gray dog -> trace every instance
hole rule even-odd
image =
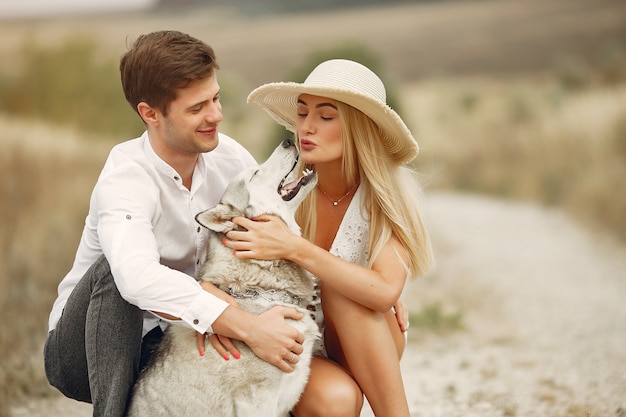
[[[308,313],[304,315],[304,319],[289,322],[304,335],[303,351],[293,373],[285,373],[259,358],[242,342],[234,341],[241,354],[241,359],[226,361],[212,347],[208,347],[204,356],[200,356],[197,349],[195,331],[181,324],[172,325],[167,329],[151,363],[142,371],[134,388],[128,417],[190,417],[194,416],[229,417],[269,417],[286,416],[299,399],[307,381],[314,341],[319,337],[318,328]],[[313,295],[313,281],[309,274],[297,265],[285,260],[262,261],[256,260],[238,260],[222,242],[225,233],[237,227],[230,220],[236,216],[254,217],[263,214],[278,215],[295,234],[300,230],[294,218],[296,208],[307,194],[316,186],[316,175],[308,170],[297,180],[292,172],[298,157],[297,149],[292,141],[284,141],[262,165],[244,171],[232,180],[217,206],[197,215],[196,220],[208,229],[208,240],[201,262],[198,279],[210,281],[236,298],[241,308],[257,315],[276,305],[291,305],[306,313],[305,307]]]

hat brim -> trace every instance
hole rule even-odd
[[[391,158],[397,165],[403,165],[413,160],[419,152],[419,147],[405,123],[393,109],[384,103],[368,95],[348,90],[307,85],[293,82],[276,82],[263,85],[252,91],[247,98],[248,103],[254,103],[260,106],[277,122],[294,133],[296,128],[297,108],[297,100],[301,94],[307,94],[326,97],[343,102],[361,111],[375,122],[381,133],[381,139]]]

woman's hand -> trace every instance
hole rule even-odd
[[[403,301],[399,299],[393,307],[395,313],[396,319],[400,328],[401,332],[406,332],[409,327],[409,313],[408,309],[406,305]]]
[[[240,353],[230,338],[214,334],[202,333],[196,332],[196,337],[198,350],[201,356],[203,356],[205,351],[205,339],[207,336],[210,343],[213,347],[225,360],[229,360],[231,355],[237,359],[240,357]],[[200,284],[204,290],[227,302],[234,307],[239,308],[238,304],[234,298],[211,283],[207,281],[201,281]]]
[[[205,339],[208,335],[209,342],[213,347],[225,360],[229,360],[231,354],[235,359],[240,359],[240,353],[230,338],[212,333],[203,333],[196,332],[197,344],[200,355],[203,356],[205,351]]]
[[[200,285],[204,290],[221,299],[233,306],[239,308],[238,304],[235,298],[230,295],[224,291],[220,289],[212,283],[208,281],[200,281]]]
[[[293,234],[282,220],[275,216],[267,215],[263,215],[251,220],[244,217],[237,217],[233,218],[233,222],[247,231],[231,231],[226,234],[227,239],[222,243],[233,250],[236,257],[243,259],[257,259],[261,260],[290,259],[292,245],[290,244],[297,235]]]

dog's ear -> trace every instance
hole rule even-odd
[[[235,229],[236,225],[230,220],[234,217],[243,215],[241,212],[230,205],[220,203],[216,206],[212,208],[199,213],[195,217],[196,221],[201,225],[215,232],[224,233]]]

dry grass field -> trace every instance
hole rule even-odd
[[[579,233],[595,237],[578,244],[579,234],[539,221],[531,224],[541,228],[545,248],[530,240],[511,248],[505,230],[516,235],[532,228],[522,217],[507,217],[491,205],[480,205],[464,199],[435,197],[432,213],[439,267],[433,276],[408,291],[415,318],[437,302],[457,308],[471,329],[500,329],[502,308],[516,317],[516,327],[531,329],[520,314],[530,311],[541,325],[537,310],[509,311],[504,300],[495,309],[485,309],[479,299],[492,276],[523,280],[528,273],[535,277],[524,301],[540,298],[558,306],[558,287],[542,285],[548,275],[515,258],[517,253],[528,256],[525,247],[534,247],[547,254],[566,240],[576,242],[572,255],[593,253],[593,262],[567,265],[562,252],[552,271],[583,272],[579,292],[567,299],[567,317],[580,317],[575,308],[593,315],[590,305],[602,309],[600,328],[615,332],[612,338],[594,331],[590,333],[606,350],[593,349],[594,361],[606,353],[601,369],[623,367],[622,356],[614,344],[625,339],[623,309],[617,305],[626,280],[621,266],[624,253],[626,198],[622,189],[626,175],[626,3],[622,0],[468,0],[430,2],[319,13],[249,16],[228,8],[205,8],[113,15],[0,22],[0,75],[17,76],[23,71],[25,42],[54,50],[72,39],[93,39],[97,59],[115,61],[138,34],[160,29],[179,29],[204,39],[215,48],[222,68],[221,79],[233,97],[221,130],[237,138],[260,159],[266,157],[270,121],[262,112],[244,105],[246,94],[260,83],[283,79],[314,52],[342,45],[363,45],[382,59],[384,75],[401,97],[402,111],[420,141],[421,151],[416,166],[423,173],[428,195],[440,189],[487,194],[534,207],[530,211],[553,210],[589,229]],[[21,115],[0,114],[0,300],[4,316],[0,333],[0,417],[8,416],[10,404],[24,415],[41,415],[42,398],[57,402],[57,394],[48,386],[43,373],[41,351],[47,325],[47,317],[59,280],[70,267],[86,212],[89,195],[111,143],[127,139],[102,135]],[[490,416],[607,417],[614,414],[626,396],[623,381],[615,384],[615,375],[594,374],[585,385],[574,384],[580,373],[568,373],[565,382],[553,373],[543,375],[537,392],[527,392],[532,402],[501,394],[500,377],[488,364],[503,361],[513,348],[510,329],[490,338],[481,333],[480,342],[463,331],[447,339],[425,326],[426,339],[413,339],[406,365],[415,409],[428,402],[423,393],[438,386],[443,397],[433,396],[440,408],[429,415]],[[514,371],[525,383],[556,346],[551,340],[531,358],[516,349]],[[532,334],[547,338],[564,326],[571,330],[572,320],[553,319],[542,333],[529,331],[520,350],[533,344]],[[437,379],[432,386],[422,386],[414,366],[452,373],[448,380]],[[603,298],[596,294],[586,303],[583,290],[594,291],[594,282],[587,280],[600,265],[614,265],[602,272]],[[524,414],[537,401],[550,411],[550,404],[559,406],[558,411]],[[494,291],[501,298],[517,290],[503,280]],[[605,256],[594,253],[596,239],[611,242]],[[553,372],[566,370],[565,360],[581,361],[582,356],[572,354],[559,361]],[[604,408],[580,393],[588,388],[607,404]],[[442,404],[463,404],[469,412],[456,414]],[[583,332],[566,331],[563,343],[573,343]],[[478,344],[486,348],[475,360],[467,359]],[[483,246],[473,247],[472,233],[481,234]],[[540,267],[545,260],[537,257],[520,258]],[[453,277],[477,276],[458,286]],[[476,371],[466,382],[460,376],[470,368]],[[47,415],[71,415],[67,409],[52,412]],[[519,222],[521,228],[507,229],[507,222]],[[457,261],[466,247],[467,263]],[[567,276],[561,276],[557,283],[568,286]],[[448,341],[461,349],[445,350]],[[494,214],[492,223],[480,217]],[[483,403],[499,406],[484,410]],[[473,389],[474,381],[485,389]]]

